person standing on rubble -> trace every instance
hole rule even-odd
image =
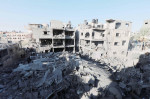
[[[30,57],[28,57],[27,60],[28,63],[32,62],[31,61]]]

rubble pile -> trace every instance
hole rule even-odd
[[[148,53],[144,53],[146,54],[140,55],[138,63],[134,65],[133,63],[132,67],[130,66],[131,67],[126,66],[126,62],[128,62],[132,61],[127,58],[123,59],[115,58],[110,58],[106,57],[105,59],[103,58],[99,59],[101,60],[96,60],[97,62],[104,63],[109,67],[108,71],[111,71],[111,77],[110,75],[111,80],[112,80],[110,84],[108,84],[109,88],[104,88],[105,92],[106,90],[105,96],[104,94],[102,95],[98,94],[99,97],[100,95],[100,98],[104,97],[108,97],[111,99],[117,98],[118,99],[127,98],[131,99],[133,98],[138,99],[145,98],[143,99],[148,99],[150,96],[150,61],[150,54]],[[97,64],[96,66],[98,66]],[[95,70],[94,71],[95,73]]]
[[[123,97],[131,97],[137,99],[148,99],[150,96],[150,60],[149,62],[150,58],[150,55],[149,54],[145,54],[140,56],[140,59],[138,63],[135,67],[133,67],[122,69],[122,70],[115,73],[114,72],[114,77],[119,87],[121,93]]]
[[[105,63],[106,61],[97,62],[89,59],[81,58],[79,56],[65,52],[61,53],[47,53],[35,54],[34,58],[32,57],[30,63],[19,64],[19,66],[10,73],[1,73],[0,78],[0,98],[8,98],[12,99],[13,98],[18,99],[22,98],[29,99],[45,98],[54,99],[67,99],[71,98],[76,99],[100,99],[98,98],[107,99],[123,99],[130,98],[128,99],[136,98],[134,99],[149,98],[150,96],[150,60],[149,62],[150,57],[149,53],[140,56],[139,62],[136,66],[128,68],[120,68],[125,65],[123,64],[124,60],[120,61],[119,65],[115,67]],[[110,60],[107,59],[108,62],[113,60]],[[115,59],[114,62],[119,60]]]
[[[78,64],[77,57],[74,56],[76,55],[65,53],[51,53],[41,56],[37,56],[41,58],[39,58],[32,61],[34,62],[27,64],[19,64],[18,68],[14,69],[12,73],[10,74],[5,74],[1,75],[0,84],[0,97],[3,98],[8,98],[13,99],[11,98],[20,99],[24,98],[27,99],[47,98],[50,96],[54,93],[61,90],[65,88],[69,83],[64,80],[65,75],[74,70],[74,69]]]
[[[108,89],[114,87],[111,85],[112,81],[110,78],[111,73],[104,69],[102,69],[102,67],[104,68],[107,66],[103,66],[100,64],[93,63],[92,61],[88,61],[83,59],[78,63],[80,64],[76,71],[73,72],[66,78],[69,83],[70,81],[70,84],[68,88],[59,92],[58,94],[53,97],[50,97],[54,99],[56,98],[67,99],[71,98],[76,99],[88,99],[97,98],[101,97],[101,98],[106,96],[106,93]]]
[[[3,74],[1,75],[0,86],[0,96],[3,98],[13,98],[18,99],[23,98],[27,99],[48,98],[64,98],[62,99],[70,98],[74,98],[74,97],[83,99],[87,98],[96,97],[102,97],[106,96],[106,89],[112,88],[109,86],[112,82],[113,81],[109,78],[111,74],[106,70],[104,65],[103,66],[99,64],[86,60],[82,59],[78,56],[74,54],[64,53],[49,53],[47,54],[37,55],[31,63],[27,64],[19,64],[19,65],[16,69],[15,68],[11,74]]]

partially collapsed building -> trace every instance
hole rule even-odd
[[[71,99],[69,98],[76,99],[150,99],[150,54],[147,50],[143,52],[138,50],[128,50],[128,45],[130,37],[131,26],[131,22],[110,19],[104,24],[99,23],[97,19],[93,19],[91,23],[86,21],[78,26],[76,30],[73,29],[70,22],[66,25],[59,21],[51,21],[50,25],[38,24],[29,24],[29,29],[33,35],[32,44],[27,44],[27,48],[23,48],[21,44],[0,44],[0,97],[3,99],[7,98],[10,99],[44,99]],[[79,49],[80,54],[67,52],[75,52],[75,46]],[[149,21],[145,21],[144,24],[145,28],[149,26]],[[147,46],[145,41],[141,39],[140,43],[141,42]],[[144,38],[149,36],[145,35],[140,37]],[[16,67],[12,68],[7,68],[13,66],[16,65]],[[82,55],[88,56],[90,57],[82,57]],[[47,52],[45,53],[39,53],[41,52]],[[35,52],[34,47],[36,50]],[[76,51],[78,52],[77,48]]]
[[[88,55],[93,58],[100,59],[100,58],[105,56],[108,57],[112,57],[112,56],[116,57],[120,56],[121,57],[126,55],[127,53],[129,40],[130,38],[131,26],[131,22],[117,20],[109,19],[111,20],[106,20],[106,23],[104,24],[99,23],[98,20],[99,19],[93,19],[92,22],[87,22],[85,19],[84,24],[82,24],[78,25],[77,30],[77,31],[79,35],[79,52],[83,54],[84,55]]]
[[[75,50],[75,35],[74,31],[75,31],[72,27],[70,22],[67,24],[63,24],[62,22],[53,20],[50,22],[50,26],[47,24],[29,24],[29,29],[33,34],[33,38],[34,40],[37,44],[37,51],[40,52],[61,52],[65,51],[74,52]]]

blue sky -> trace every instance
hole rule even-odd
[[[48,23],[49,25],[50,20],[60,20],[64,22],[65,22],[71,21],[74,27],[75,26],[80,23],[82,23],[86,18],[89,22],[90,21],[94,18],[98,18],[100,22],[104,23],[106,19],[111,19],[109,18],[115,19],[124,20],[133,22],[132,26],[132,30],[134,31],[138,31],[142,25],[144,20],[150,19],[150,0],[0,0],[0,31],[3,30],[24,30],[24,26],[27,26],[27,24],[32,23]]]

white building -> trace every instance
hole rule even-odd
[[[127,53],[129,40],[130,38],[131,26],[131,22],[129,22],[117,20],[109,19],[111,20],[106,20],[106,23],[104,24],[98,23],[98,19],[93,19],[91,23],[90,23],[86,21],[82,24],[78,25],[77,30],[77,31],[79,35],[79,52],[84,55],[87,55],[95,59],[99,59],[102,57],[115,57],[121,56],[121,57],[126,55]]]

